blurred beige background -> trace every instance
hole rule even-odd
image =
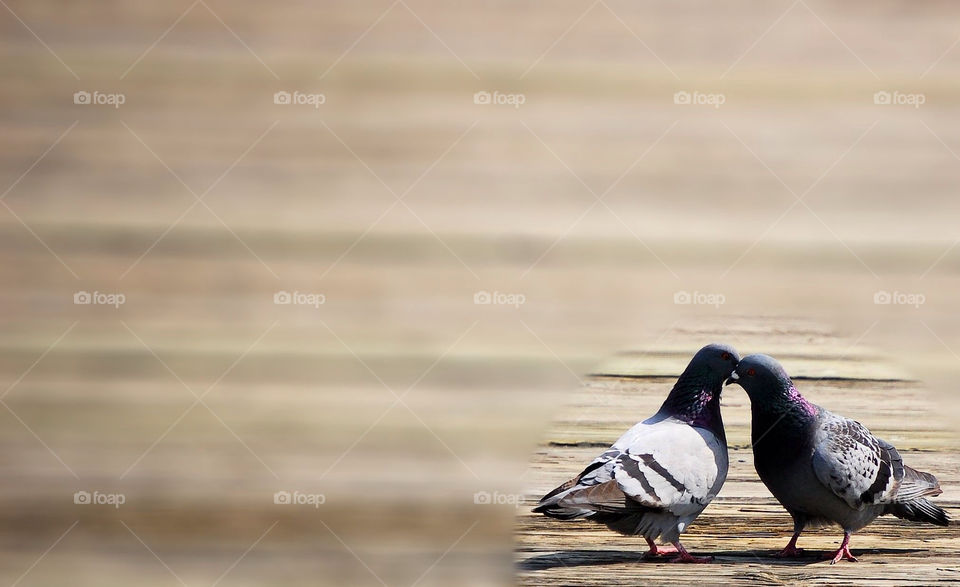
[[[870,368],[926,382],[944,414],[953,414],[960,347],[958,320],[960,133],[960,8],[949,2],[489,2],[197,2],[7,2],[0,8],[3,124],[0,164],[1,279],[0,574],[7,583],[25,585],[499,584],[511,582],[513,507],[474,504],[476,492],[524,492],[526,465],[543,432],[583,377],[625,350],[643,351],[630,370],[672,376],[710,338],[727,338],[745,353],[787,348],[815,359],[802,364],[808,376],[836,375],[837,352],[885,357]],[[73,503],[77,491],[124,496],[122,506]],[[77,292],[104,294],[122,294],[123,305],[73,303]],[[324,498],[322,506],[273,503],[277,491]],[[843,344],[817,348],[808,323],[835,332]],[[278,292],[298,293],[291,304],[274,303]]]

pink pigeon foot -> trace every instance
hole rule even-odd
[[[649,546],[649,551],[644,554],[644,558],[652,558],[660,556],[666,556],[679,554],[678,550],[674,547],[670,546],[660,546],[650,539],[646,539]]]
[[[776,558],[794,558],[803,557],[804,549],[796,547],[792,545],[789,545],[773,556]]]
[[[825,556],[825,558],[832,558],[831,565],[835,564],[841,560],[845,559],[854,562],[858,562],[857,558],[853,556],[849,549],[850,535],[846,532],[840,547],[834,554]]]
[[[670,562],[675,563],[700,563],[700,564],[713,562],[714,558],[710,556],[706,557],[696,557],[690,554],[679,542],[673,543],[677,550],[678,556],[672,559]]]
[[[796,543],[799,536],[799,531],[793,535],[793,536],[785,548],[773,556],[776,558],[794,558],[803,556],[803,549],[797,548]]]

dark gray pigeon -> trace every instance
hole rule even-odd
[[[680,543],[679,536],[709,504],[724,483],[728,468],[726,439],[720,413],[719,400],[724,381],[730,376],[739,358],[736,350],[727,345],[711,344],[701,349],[693,358],[656,414],[631,428],[578,475],[545,495],[533,511],[562,520],[585,518],[605,525],[623,534],[644,536],[650,549],[646,556],[675,555],[674,562],[710,562],[711,557],[700,558],[690,555]],[[663,549],[654,542],[658,537],[674,545],[675,549]]]
[[[794,523],[794,535],[778,557],[794,557],[803,554],[795,545],[802,530],[809,525],[838,524],[844,531],[844,537],[838,550],[832,555],[832,564],[844,559],[856,561],[849,549],[850,535],[884,514],[890,514],[903,519],[945,526],[950,522],[946,512],[925,499],[942,493],[937,478],[928,473],[917,471],[903,464],[901,456],[893,445],[874,436],[860,423],[834,414],[809,402],[802,397],[781,365],[768,355],[755,354],[743,358],[729,380],[742,386],[750,397],[752,409],[752,437],[755,467],[764,484],[792,516]]]

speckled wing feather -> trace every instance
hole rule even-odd
[[[858,510],[872,504],[885,504],[895,502],[904,473],[904,467],[900,454],[891,444],[874,436],[861,423],[822,410],[819,426],[817,430],[812,463],[816,478],[852,508]]]

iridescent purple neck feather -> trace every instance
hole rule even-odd
[[[709,430],[724,439],[725,435],[720,410],[720,396],[724,379],[708,370],[694,369],[689,367],[679,378],[658,412],[661,415],[673,417],[694,426]]]

